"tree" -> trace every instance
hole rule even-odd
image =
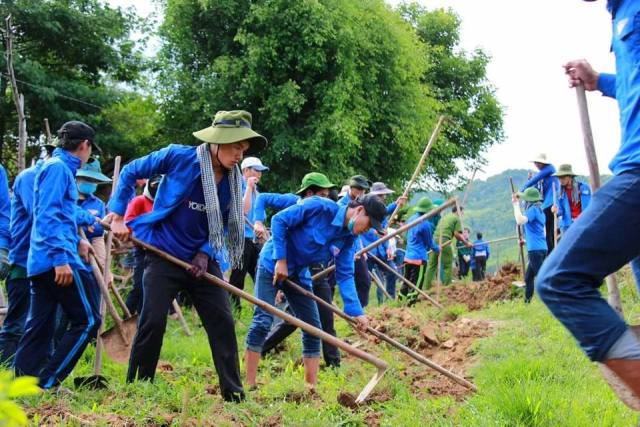
[[[64,122],[72,119],[83,120],[97,129],[97,142],[109,153],[117,151],[125,156],[139,154],[126,137],[126,132],[108,120],[103,113],[103,108],[113,108],[138,96],[132,91],[146,65],[141,52],[142,45],[131,40],[132,31],[143,28],[140,19],[130,10],[110,7],[100,0],[4,0],[0,5],[0,16],[11,14],[17,28],[15,66],[20,89],[24,93],[30,143],[34,146],[43,133],[43,119],[48,118],[54,132]],[[0,79],[0,134],[2,146],[7,143],[12,147],[15,137],[15,115],[7,88],[6,79]],[[5,165],[11,161],[10,152],[0,152],[0,159]],[[6,70],[3,55],[0,61],[0,69]],[[38,150],[32,146],[31,155]]]

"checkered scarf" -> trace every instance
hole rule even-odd
[[[221,251],[225,243],[223,217],[219,202],[212,160],[208,142],[197,146],[197,154],[200,165],[201,177],[206,208],[209,232],[209,243],[215,251]],[[231,193],[231,206],[229,211],[227,245],[230,263],[233,269],[242,267],[244,244],[244,233],[242,187],[242,177],[239,167],[235,166],[230,172],[229,180]]]

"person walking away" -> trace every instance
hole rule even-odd
[[[472,248],[467,247],[462,241],[456,241],[456,248],[458,256],[458,278],[461,280],[467,276],[469,272],[470,268],[471,256]],[[463,236],[468,242],[470,235],[470,228],[464,228]]]
[[[545,226],[546,218],[542,210],[542,198],[539,191],[535,188],[528,188],[524,191],[513,195],[512,201],[515,219],[517,224],[524,227],[524,231],[528,257],[528,264],[525,275],[525,303],[530,303],[534,292],[534,281],[547,254],[547,242],[545,236]],[[521,212],[519,199],[525,201],[525,214]]]
[[[490,256],[490,248],[488,244],[483,240],[483,234],[479,231],[476,236],[477,240],[473,244],[471,256],[473,261],[473,267],[472,273],[473,277],[473,281],[481,281],[485,279],[487,261]]]

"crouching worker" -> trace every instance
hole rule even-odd
[[[221,111],[216,114],[212,126],[194,133],[195,137],[205,142],[197,147],[173,145],[131,162],[123,169],[117,189],[109,205],[113,232],[117,237],[126,238],[129,232],[128,225],[136,237],[192,265],[189,272],[152,253],[147,253],[143,282],[144,299],[130,358],[127,381],[142,380],[153,380],[162,345],[169,307],[179,291],[186,291],[191,298],[207,333],[223,399],[227,401],[241,401],[244,397],[240,376],[235,329],[228,295],[226,291],[201,279],[206,271],[222,279],[222,274],[213,253],[222,251],[227,230],[228,243],[226,247],[233,268],[241,265],[243,255],[244,229],[242,187],[242,176],[238,166],[244,154],[254,154],[266,146],[266,139],[251,129],[251,115],[244,111]],[[164,174],[164,178],[156,193],[153,210],[136,218],[125,225],[123,216],[129,201],[134,197],[136,179],[152,177],[157,174]]]
[[[377,197],[368,195],[361,197],[341,206],[327,199],[315,196],[309,197],[275,215],[272,220],[272,237],[265,245],[261,253],[257,275],[255,294],[258,298],[275,306],[275,297],[278,289],[283,291],[296,317],[317,328],[321,327],[317,305],[313,300],[288,287],[283,281],[288,278],[311,291],[311,282],[308,267],[315,263],[325,263],[335,256],[336,278],[347,314],[356,318],[362,328],[368,323],[357,295],[354,280],[354,258],[356,237],[372,228],[383,234],[382,223],[386,214],[386,207]],[[247,382],[250,387],[255,387],[257,371],[263,345],[273,321],[272,315],[256,306],[251,326],[247,334],[245,358]],[[320,339],[303,331],[302,337],[305,380],[310,390],[315,388],[319,366],[320,348]]]
[[[24,334],[18,346],[15,358],[15,370],[18,375],[38,376],[40,388],[47,389],[57,386],[69,375],[91,339],[95,338],[101,321],[99,311],[99,289],[91,270],[80,258],[88,259],[90,244],[79,238],[76,216],[78,193],[75,176],[77,171],[91,156],[95,131],[81,121],[66,122],[58,132],[59,148],[54,149],[53,158],[46,160],[34,179],[33,220],[27,264],[27,273],[31,280],[31,301]],[[54,334],[56,312],[58,304],[69,321],[68,327],[50,358],[51,341]]]

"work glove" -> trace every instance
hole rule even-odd
[[[10,264],[8,254],[9,254],[7,249],[5,248],[0,248],[0,280],[5,280],[7,277],[10,271]]]

